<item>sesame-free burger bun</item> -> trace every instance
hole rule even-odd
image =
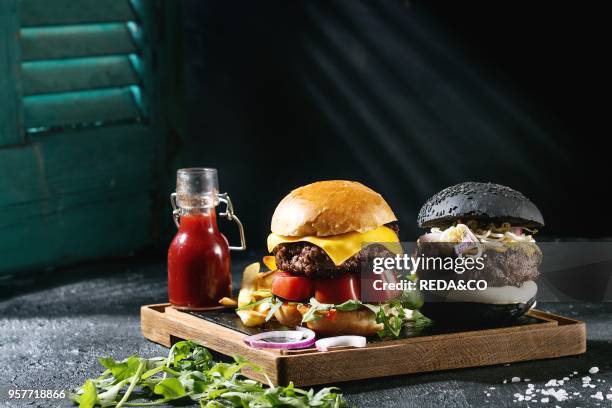
[[[375,229],[390,222],[398,221],[390,207],[380,194],[358,182],[342,180],[330,180],[317,182],[295,189],[282,199],[276,208],[271,221],[271,231],[276,234],[286,236],[329,236],[342,234],[355,231],[364,232]]]

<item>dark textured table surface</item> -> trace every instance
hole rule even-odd
[[[68,389],[81,384],[86,378],[96,376],[102,371],[97,362],[97,356],[111,356],[118,359],[136,353],[146,356],[165,355],[166,349],[143,338],[139,331],[139,305],[166,301],[165,265],[155,262],[136,261],[107,263],[47,274],[23,289],[2,292],[0,300],[0,390],[0,406],[71,406],[70,402],[26,400],[19,403],[7,400],[7,389]],[[562,407],[612,406],[612,303],[539,304],[540,309],[585,320],[588,332],[588,352],[580,356],[495,366],[350,382],[339,384],[350,403],[360,407],[414,407],[525,406]],[[564,389],[569,398],[561,403],[553,396],[542,395],[540,391],[552,389],[559,395]],[[551,385],[550,380],[564,381],[562,385]],[[531,386],[534,392],[527,392]]]

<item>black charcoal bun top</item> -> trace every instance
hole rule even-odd
[[[463,221],[474,220],[485,222],[497,223],[509,222],[512,226],[538,228],[544,226],[544,222],[541,212],[532,202],[521,193],[513,189],[499,184],[475,182],[465,182],[444,189],[433,196],[422,206],[417,219],[419,227],[423,228],[438,227],[443,227],[459,220]]]

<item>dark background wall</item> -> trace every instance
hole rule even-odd
[[[501,2],[301,1],[291,2],[215,1],[185,0],[183,40],[186,103],[183,166],[211,166],[219,169],[221,189],[230,193],[246,227],[251,249],[263,249],[274,206],[290,189],[320,179],[347,178],[361,181],[383,194],[399,216],[404,240],[417,237],[416,213],[428,196],[449,185],[469,180],[498,182],[522,191],[540,207],[547,222],[545,235],[567,237],[609,237],[608,202],[599,194],[607,189],[609,172],[605,139],[610,136],[603,80],[608,76],[601,63],[605,51],[603,11],[576,4],[564,5],[554,2]]]

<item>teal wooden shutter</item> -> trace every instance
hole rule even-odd
[[[23,134],[20,127],[22,123],[19,81],[20,70],[19,41],[18,34],[19,30],[18,7],[18,0],[1,0],[0,5],[0,147],[21,143]],[[2,176],[0,172],[0,181]]]
[[[158,91],[152,66],[154,48],[152,40],[156,27],[152,9],[158,2],[150,0],[1,0],[0,23],[8,22],[0,30],[0,51],[11,50],[9,63],[0,62],[0,73],[10,72],[12,76],[0,84],[0,89],[11,89],[12,112],[0,114],[0,195],[0,273],[35,267],[55,266],[80,260],[123,253],[146,246],[152,238],[153,200],[159,166],[163,162],[158,121],[151,113],[151,101]]]
[[[142,122],[145,116],[142,103],[142,91],[144,87],[142,25],[131,4],[126,0],[21,0],[21,42],[23,106],[25,127],[29,133],[46,132],[57,127],[83,127],[121,123]]]

